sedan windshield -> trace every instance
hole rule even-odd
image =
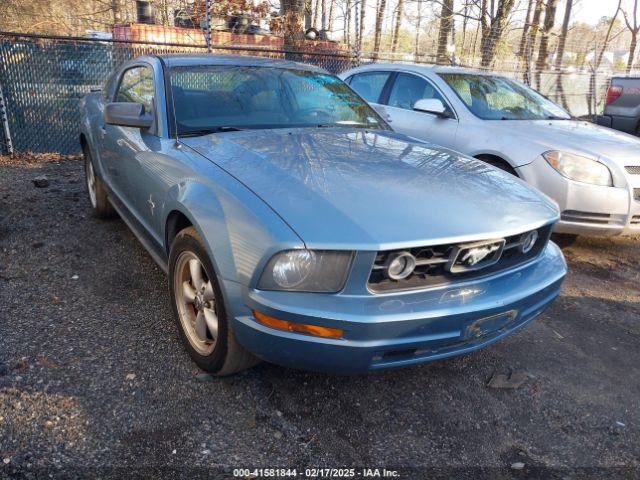
[[[198,134],[234,130],[270,128],[342,126],[368,128],[386,128],[379,116],[343,82],[332,75],[303,70],[265,67],[237,66],[196,66],[192,67],[175,67],[171,69],[170,77],[176,128],[178,135]]]
[[[504,77],[474,74],[440,73],[439,75],[456,93],[472,113],[481,119],[490,120],[531,120],[548,119],[565,120],[571,118],[569,114],[560,107],[528,87],[524,85]]]

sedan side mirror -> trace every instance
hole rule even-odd
[[[128,102],[114,102],[106,104],[104,112],[104,117],[105,123],[114,125],[144,128],[150,128],[153,122],[153,118],[151,114],[145,112],[144,105],[138,103]]]
[[[430,99],[421,99],[415,102],[413,109],[417,111],[434,114],[439,116],[446,117],[451,116],[447,113],[446,108],[441,100],[432,98]]]

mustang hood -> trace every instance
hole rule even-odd
[[[555,204],[518,179],[480,162],[436,146],[414,142],[401,135],[385,131],[373,132],[360,129],[307,129],[243,131],[180,139],[187,145],[217,164],[247,186],[285,220],[310,248],[385,249],[498,237],[538,227],[557,218],[558,214]]]

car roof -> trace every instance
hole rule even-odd
[[[138,57],[138,59],[151,58],[159,58],[169,67],[195,66],[204,65],[248,66],[249,67],[264,67],[302,70],[326,73],[326,70],[316,66],[301,63],[277,58],[273,58],[258,56],[230,54],[228,55],[192,54],[160,54],[156,55]]]
[[[363,65],[355,70],[409,70],[417,72],[450,73],[459,73],[479,75],[495,75],[495,73],[471,68],[454,66],[445,66],[429,64],[405,63],[369,63],[371,64]]]

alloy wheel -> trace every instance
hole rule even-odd
[[[91,204],[93,208],[96,208],[97,203],[96,192],[96,179],[94,169],[90,158],[86,158],[86,169],[85,167],[86,175],[86,182]]]
[[[183,329],[192,347],[200,354],[204,356],[210,355],[215,348],[218,336],[218,320],[215,295],[212,283],[205,271],[202,263],[192,251],[183,251],[176,260],[174,272],[174,294],[180,321]]]

